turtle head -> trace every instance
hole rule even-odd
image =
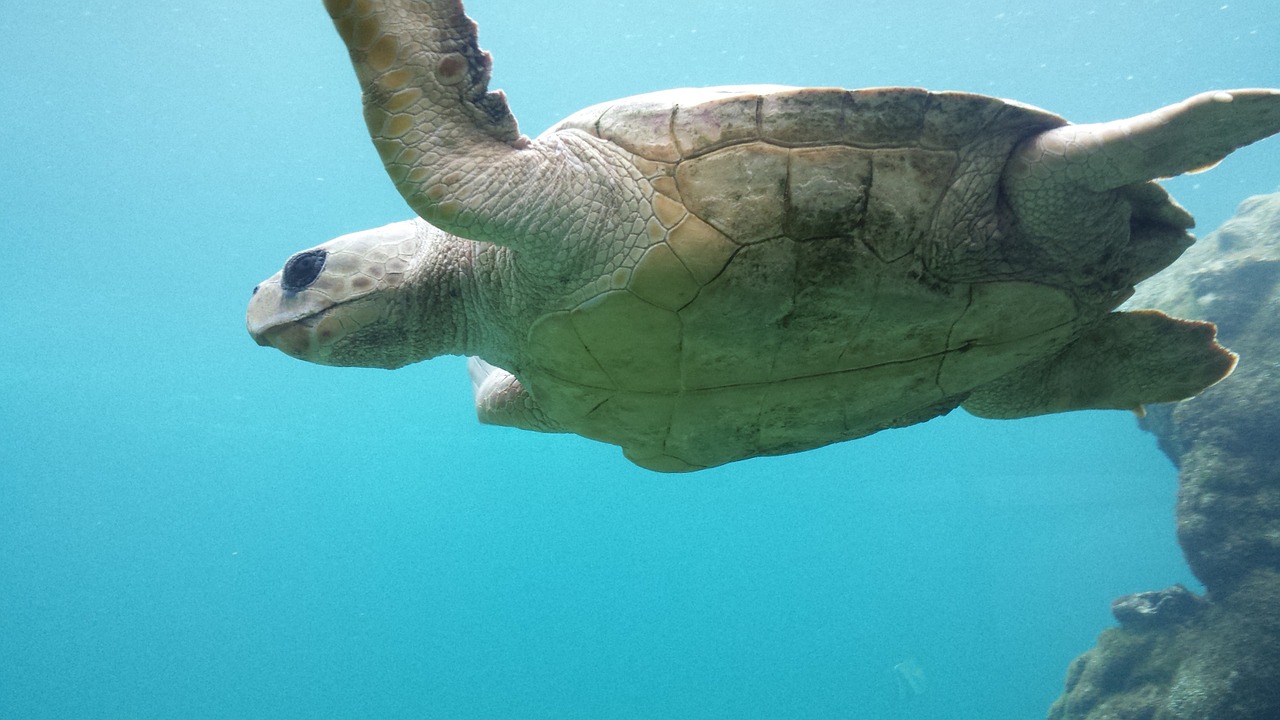
[[[329,365],[395,368],[442,353],[431,349],[430,328],[413,319],[422,300],[419,291],[431,264],[429,258],[433,245],[429,226],[416,219],[346,235],[291,256],[277,273],[255,287],[247,312],[247,331],[262,346],[272,346],[298,359]]]

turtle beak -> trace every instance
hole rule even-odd
[[[284,292],[276,275],[255,287],[246,316],[246,329],[255,342],[260,346],[276,348],[294,357],[306,357],[315,350],[312,329],[313,323],[311,315],[317,309],[293,294]]]
[[[315,362],[319,359],[315,333],[311,323],[300,321],[291,324],[258,328],[249,327],[249,333],[258,345],[266,347],[273,347],[291,356]]]
[[[266,327],[260,322],[255,322],[255,318],[253,313],[249,313],[246,322],[247,330],[256,343],[260,346],[268,347],[273,345],[267,336]],[[256,296],[261,287],[260,285],[254,287],[253,294]]]

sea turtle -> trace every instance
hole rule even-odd
[[[280,271],[257,287],[248,310],[248,330],[259,343],[317,363],[393,368],[443,354],[469,354],[480,421],[538,431],[569,432],[619,445],[632,462],[659,471],[690,471],[756,456],[800,451],[926,420],[960,407],[983,417],[1008,418],[1087,408],[1128,408],[1189,397],[1230,373],[1235,357],[1215,343],[1213,326],[1153,312],[1113,312],[1138,282],[1171,263],[1190,243],[1191,217],[1150,180],[1207,167],[1237,148],[1280,131],[1280,90],[1210,92],[1145,115],[1103,124],[1075,125],[1034,107],[980,95],[905,88],[845,89],[754,86],[672,90],[605,103],[577,112],[533,140],[521,135],[502,93],[487,91],[491,64],[458,0],[326,0],[364,91],[365,119],[388,173],[419,218],[345,236],[291,256]]]

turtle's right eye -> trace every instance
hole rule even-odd
[[[288,292],[297,292],[303,290],[316,280],[324,266],[327,256],[327,252],[321,248],[296,254],[285,263],[282,275],[281,287]]]

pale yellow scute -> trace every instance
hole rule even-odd
[[[678,387],[681,350],[681,323],[676,314],[648,303],[627,290],[604,293],[581,304],[570,313],[574,329],[589,353],[622,390],[649,392],[672,392]]]
[[[649,219],[645,226],[645,237],[648,245],[659,243],[667,236],[667,229],[657,217]],[[641,248],[633,248],[632,253],[634,255]]]
[[[679,200],[679,193],[674,176],[660,176],[652,179],[651,184],[657,192],[672,199]]]
[[[652,203],[655,216],[664,227],[670,229],[677,225],[688,213],[682,204],[662,194],[655,194],[652,199]]]
[[[704,284],[712,280],[722,272],[739,247],[726,236],[694,215],[687,215],[668,235],[667,242],[673,251],[699,284]]]
[[[688,304],[697,295],[700,285],[667,244],[661,243],[649,248],[631,275],[628,289],[645,301],[669,310],[676,311]]]
[[[569,312],[562,311],[548,314],[539,319],[531,326],[528,336],[529,355],[538,359],[539,365],[554,369],[557,374],[578,384],[606,389],[615,387],[613,382],[592,356],[574,328]]]

